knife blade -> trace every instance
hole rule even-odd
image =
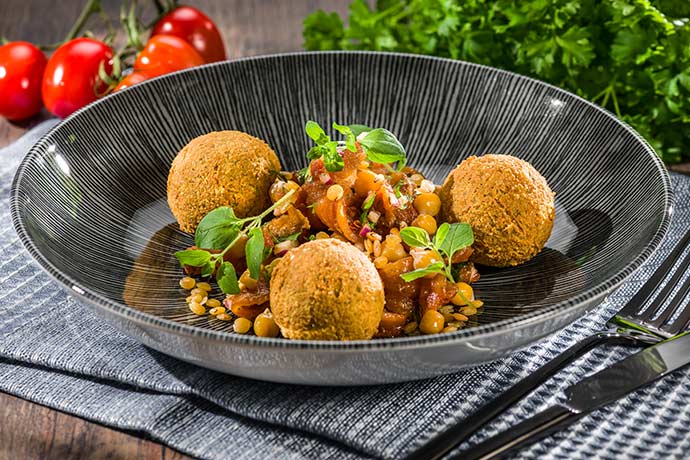
[[[690,363],[690,333],[686,332],[630,356],[578,382],[565,390],[566,399],[564,403],[550,407],[504,432],[498,434],[463,452],[450,456],[449,459],[460,460],[487,460],[499,458],[512,451],[538,440],[600,408],[609,404],[644,386],[649,384]]]

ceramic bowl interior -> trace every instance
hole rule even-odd
[[[633,131],[606,112],[566,92],[534,80],[490,68],[455,61],[407,55],[364,53],[300,53],[240,60],[211,65],[159,78],[106,98],[73,115],[44,137],[28,154],[16,176],[12,200],[13,219],[21,239],[39,263],[76,295],[84,297],[100,309],[140,325],[149,325],[168,332],[254,346],[266,350],[275,347],[340,349],[423,346],[440,342],[451,344],[497,331],[510,335],[518,327],[584,308],[612,288],[646,259],[665,233],[670,206],[669,178],[653,150]],[[276,151],[286,171],[304,167],[310,143],[302,128],[309,118],[329,127],[332,121],[385,127],[397,134],[407,150],[410,164],[438,183],[466,156],[493,153],[511,154],[531,162],[546,178],[556,194],[557,214],[554,230],[544,252],[525,265],[504,269],[479,268],[483,278],[476,286],[477,296],[486,302],[482,313],[463,330],[440,337],[419,337],[348,343],[287,341],[235,335],[229,323],[192,315],[177,284],[181,274],[172,253],[191,244],[191,236],[178,231],[166,202],[166,181],[170,165],[177,152],[192,138],[214,130],[238,129],[263,139]],[[556,320],[530,340],[561,325]]]

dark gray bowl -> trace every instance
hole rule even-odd
[[[199,365],[247,377],[284,382],[341,385],[392,382],[434,376],[493,359],[524,346],[566,325],[602,300],[606,294],[644,262],[660,242],[668,226],[671,196],[668,176],[658,157],[639,135],[605,111],[569,93],[540,82],[495,69],[455,61],[408,55],[365,53],[302,53],[246,59],[206,66],[155,79],[104,99],[76,113],[47,134],[28,154],[16,174],[11,202],[13,222],[22,241],[38,263],[76,296],[92,304],[95,311],[129,335],[158,350]],[[475,325],[452,334],[342,343],[294,341],[235,335],[230,324],[191,315],[176,284],[181,274],[171,253],[189,244],[192,238],[178,231],[166,203],[166,178],[173,157],[190,139],[213,130],[238,129],[266,140],[276,150],[286,170],[303,167],[309,142],[302,128],[308,118],[329,126],[331,121],[387,127],[407,146],[411,164],[438,182],[465,157],[489,152],[511,154],[530,161],[545,176],[557,195],[557,224],[544,252],[528,264],[507,270],[485,269],[476,290],[487,305]]]

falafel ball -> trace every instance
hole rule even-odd
[[[275,320],[285,338],[315,340],[352,340],[372,338],[377,331],[384,307],[384,294],[382,281],[372,262],[353,245],[334,239],[320,239],[308,242],[288,252],[275,266],[270,283],[270,305]]]
[[[465,222],[471,225],[475,238],[473,260],[481,264],[498,267],[513,266],[528,261],[542,250],[551,233],[555,216],[554,194],[541,174],[527,162],[509,155],[488,154],[480,157],[472,156],[466,159],[449,174],[441,188],[442,216],[447,222]]]
[[[271,205],[268,193],[276,172],[282,170],[279,160],[274,152],[264,141],[243,132],[235,131],[217,131],[200,136],[190,141],[178,154],[173,162],[169,173],[167,185],[168,204],[183,231],[194,232],[199,222],[207,213],[220,206],[230,206],[238,217],[255,216]]]

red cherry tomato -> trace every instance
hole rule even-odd
[[[182,6],[173,10],[164,16],[157,22],[152,31],[152,36],[160,34],[173,35],[181,38],[191,44],[207,63],[219,61],[226,59],[225,49],[221,35],[215,24],[204,14],[200,11],[192,7],[186,6]]]
[[[42,92],[44,104],[48,110],[57,116],[64,118],[80,108],[94,101],[108,89],[108,85],[99,77],[99,66],[104,62],[104,69],[107,74],[111,74],[113,53],[112,49],[101,41],[89,38],[76,38],[59,47],[48,61],[43,78]]]
[[[156,35],[151,37],[139,54],[134,65],[135,72],[144,71],[153,76],[159,76],[167,73],[192,67],[204,64],[203,58],[197,53],[193,47],[181,38],[171,35]]]
[[[144,81],[157,76],[152,73],[145,71],[135,71],[128,75],[123,78],[114,89],[114,92],[116,92]]]
[[[12,120],[18,120],[27,118],[38,113],[42,108],[41,93],[41,82],[46,64],[46,57],[36,46],[27,42],[12,42],[0,47],[0,115]]]

